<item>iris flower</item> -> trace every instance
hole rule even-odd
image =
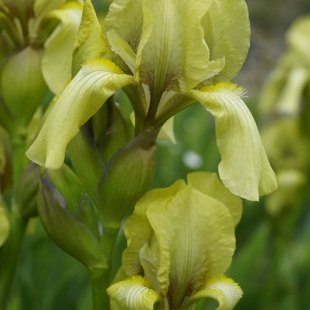
[[[113,0],[104,23],[104,36],[107,40],[104,58],[91,59],[85,62],[57,101],[38,137],[27,153],[29,158],[40,165],[55,169],[59,168],[63,162],[67,145],[86,121],[93,116],[109,97],[117,90],[123,88],[131,102],[135,113],[136,134],[150,127],[160,129],[167,120],[181,110],[199,101],[214,117],[216,129],[217,143],[222,160],[219,166],[219,172],[222,182],[235,194],[251,200],[258,200],[259,195],[268,194],[276,188],[276,180],[267,158],[253,117],[241,98],[244,93],[243,89],[229,82],[240,70],[248,51],[250,32],[247,7],[244,0]],[[91,31],[95,21],[88,21],[85,14],[82,36]],[[93,49],[87,48],[88,53],[95,54],[99,39],[92,41]],[[86,1],[84,13],[91,2]],[[78,41],[83,39],[81,35]]]
[[[124,229],[128,244],[123,256],[123,265],[118,277],[125,278],[109,287],[108,292],[112,301],[112,309],[136,310],[159,309],[194,309],[195,305],[200,299],[209,297],[218,300],[220,306],[216,309],[228,310],[233,308],[242,295],[242,291],[238,285],[224,275],[230,264],[235,248],[234,228],[240,220],[242,209],[241,199],[229,192],[218,179],[215,173],[196,172],[188,175],[188,186],[183,180],[179,180],[168,188],[152,190],[143,196],[136,205],[134,213],[129,217],[125,224]]]

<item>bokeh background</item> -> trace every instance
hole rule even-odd
[[[258,203],[244,201],[244,213],[236,232],[237,238],[237,250],[231,268],[228,273],[244,289],[244,296],[235,309],[240,310],[250,309],[255,310],[305,310],[310,308],[310,204],[309,185],[306,185],[296,198],[296,202],[293,208],[286,210],[273,218],[267,211],[264,197]],[[19,265],[10,303],[10,310],[80,310],[91,309],[91,294],[87,272],[82,265],[56,247],[46,235],[38,220],[33,220],[29,226]],[[245,100],[256,118],[259,126],[263,122],[257,109],[260,96],[265,84],[286,48],[285,35],[288,28],[297,17],[310,13],[310,0],[248,0],[252,31],[251,46],[248,57],[243,68],[235,81],[247,89],[247,96]],[[195,170],[216,171],[220,158],[216,146],[213,121],[210,115],[198,104],[176,115],[175,122],[176,145],[161,141],[158,145],[158,160],[156,177],[152,187],[166,187],[179,178],[186,178],[187,173]],[[96,0],[93,1],[100,16],[104,15],[110,1]],[[124,237],[120,236],[117,252],[121,252],[125,245]],[[198,309],[212,309],[210,304],[201,303]],[[122,94],[118,94],[118,100],[126,101]],[[115,259],[115,270],[120,263],[119,259]]]

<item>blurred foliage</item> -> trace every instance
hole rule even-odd
[[[244,213],[241,221],[236,230],[237,250],[229,274],[244,289],[244,295],[235,310],[267,310],[271,309],[292,310],[309,309],[310,273],[310,180],[296,197],[294,208],[284,210],[276,217],[272,216],[266,207],[266,197],[258,203],[244,201]],[[47,236],[38,220],[33,220],[28,228],[10,302],[9,310],[82,310],[91,308],[91,292],[87,272],[81,264],[58,248]],[[195,170],[216,171],[220,158],[216,146],[213,120],[209,114],[204,112],[200,105],[195,105],[185,111],[179,113],[175,118],[176,144],[158,142],[158,155],[156,175],[152,187],[163,187],[168,186],[177,179],[186,177],[187,173]],[[296,16],[306,11],[310,12],[310,2],[306,0],[293,1],[285,0],[262,1],[248,0],[251,18],[254,23],[267,29],[281,27],[286,28],[292,15]],[[97,12],[105,12],[110,1],[94,0]],[[117,250],[119,254],[125,247],[124,237],[120,235]],[[251,97],[248,103],[252,110],[257,100]],[[303,91],[309,94],[304,104],[310,104],[309,87]],[[207,309],[204,303],[198,309]],[[306,152],[310,162],[309,147]],[[310,171],[305,169],[307,178]],[[252,114],[259,115],[256,109]],[[121,264],[119,260],[114,268]]]

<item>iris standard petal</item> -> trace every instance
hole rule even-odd
[[[259,195],[265,195],[274,191],[277,187],[276,177],[268,161],[259,133],[252,115],[240,97],[243,91],[235,85],[226,83],[219,84],[205,87],[199,90],[193,90],[188,93],[202,104],[215,118],[217,142],[218,147],[222,160],[219,166],[219,170],[220,178],[228,189],[234,194],[249,200],[259,200]]]
[[[143,17],[142,10],[142,6],[143,0],[114,0],[110,6],[109,11],[105,19],[104,24],[104,31],[108,32],[113,29],[125,42],[127,42],[133,51],[136,52],[140,41],[142,29]]]
[[[112,310],[153,310],[156,303],[159,303],[163,300],[159,293],[155,291],[150,288],[150,284],[147,280],[140,276],[135,276],[127,280],[119,282],[110,286],[107,290],[108,294],[112,300],[115,306],[117,305],[118,307]]]
[[[242,201],[240,197],[236,196],[229,191],[219,180],[216,173],[204,172],[195,172],[187,174],[188,184],[203,193],[222,202],[228,209],[232,216],[234,220],[235,228],[239,222],[241,218],[242,212]]]
[[[158,200],[149,205],[146,214],[156,236],[159,249],[159,268],[157,274],[157,278],[160,284],[162,292],[165,296],[169,295],[172,308],[176,308],[182,303],[185,296],[189,296],[200,289],[208,278],[221,275],[227,270],[230,264],[235,248],[234,225],[232,217],[226,207],[220,202],[188,186],[182,189],[169,201],[165,201]]]
[[[56,94],[62,91],[71,78],[72,54],[75,40],[81,19],[82,13],[82,6],[74,2],[66,4],[60,9],[51,11],[46,17],[46,19],[55,19],[60,21],[52,33],[44,43],[45,50],[42,61],[42,70],[45,80],[52,91]]]
[[[189,306],[197,302],[203,298],[211,298],[216,299],[219,303],[219,307],[216,308],[216,310],[229,310],[233,309],[242,296],[243,293],[240,287],[232,279],[222,276],[217,278],[215,277],[209,279],[204,287],[199,291],[189,298],[188,302],[181,309],[189,309]]]
[[[169,201],[175,193],[176,193],[182,188],[186,186],[184,180],[179,180],[171,186],[167,188],[161,189],[155,189],[146,193],[136,204],[134,213],[126,220],[124,227],[124,231],[127,241],[127,247],[123,254],[123,266],[128,276],[132,276],[138,274],[142,272],[142,267],[140,263],[140,250],[146,242],[150,242],[152,238],[153,234],[153,230],[149,223],[145,213],[149,205],[158,199]]]
[[[134,82],[133,77],[123,74],[121,70],[114,64],[108,60],[103,59],[88,63],[84,66],[70,83],[61,95],[50,113],[39,135],[26,154],[33,161],[48,168],[56,169],[60,168],[64,160],[66,147],[70,140],[77,134],[79,129],[90,117],[94,115],[107,99],[117,90],[129,84]]]
[[[102,29],[97,18],[96,13],[92,4],[91,0],[87,0],[84,4],[82,19],[80,25],[74,45],[72,65],[72,73],[74,77],[80,69],[83,64],[87,61],[95,59],[99,59],[105,53],[107,49],[106,42],[103,36]]]
[[[247,6],[245,0],[215,0],[206,15],[202,18],[202,23],[205,33],[204,37],[210,50],[210,60],[216,60],[225,57],[225,67],[219,74],[212,79],[212,84],[224,81],[230,81],[239,71],[244,62],[247,55],[250,43],[250,26]]]
[[[136,78],[140,83],[149,85],[152,97],[156,91],[158,99],[165,90],[186,90],[194,87],[208,75],[209,51],[204,39],[204,35],[201,20],[214,0],[161,0],[153,1],[147,0],[143,2],[143,27],[142,34],[137,54]]]

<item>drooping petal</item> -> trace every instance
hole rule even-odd
[[[131,278],[114,284],[107,289],[108,294],[112,300],[118,307],[112,310],[153,310],[156,303],[162,303],[162,298],[160,294],[150,288],[150,284],[147,280],[140,276],[135,276]]]
[[[43,165],[49,168],[56,169],[62,165],[64,159],[66,147],[70,140],[77,134],[79,129],[102,105],[115,91],[133,82],[133,77],[123,74],[121,70],[114,64],[107,60],[102,59],[97,61],[91,62],[84,66],[70,83],[61,95],[53,108],[36,140],[27,152],[27,156],[32,160],[40,165]]]
[[[172,308],[177,308],[182,302],[184,298],[201,289],[207,279],[213,276],[218,276],[225,272],[228,268],[235,248],[234,225],[232,217],[226,207],[220,202],[196,190],[188,185],[176,194],[170,201],[158,199],[147,208],[146,215],[155,233],[158,242],[160,263],[157,275],[163,294],[170,296]]]
[[[204,28],[205,33],[204,37],[210,50],[210,60],[216,60],[225,57],[225,67],[219,74],[212,79],[212,84],[223,81],[230,81],[239,71],[245,60],[249,48],[250,40],[250,28],[247,5],[244,0],[215,0],[209,10],[202,20],[202,24]]]
[[[84,5],[82,18],[81,22],[74,45],[72,65],[72,73],[74,77],[79,70],[80,70],[81,66],[87,61],[100,58],[106,51],[107,48],[105,39],[104,39],[101,26],[97,18],[96,13],[90,0],[86,0]]]
[[[143,27],[142,34],[137,54],[136,79],[141,83],[149,85],[151,93],[155,92],[161,95],[166,90],[186,90],[194,87],[208,76],[209,51],[204,39],[204,35],[201,20],[214,0],[164,0],[152,1],[148,0],[143,2]]]
[[[216,129],[217,143],[222,160],[219,166],[219,170],[220,178],[228,189],[236,195],[240,196],[249,200],[259,200],[259,195],[263,195],[273,192],[277,187],[275,175],[269,164],[259,133],[252,115],[240,97],[243,92],[233,84],[221,83],[214,86],[208,86],[198,90],[193,90],[189,93],[198,101],[214,116]]]
[[[140,250],[146,242],[150,242],[153,232],[145,213],[149,205],[158,199],[164,200],[170,200],[175,193],[185,186],[185,181],[179,180],[171,186],[167,188],[161,189],[155,189],[146,193],[136,204],[134,213],[126,220],[124,227],[124,232],[126,236],[127,240],[127,247],[123,254],[123,266],[128,276],[132,276],[138,274],[142,272],[142,267],[140,263]]]
[[[222,202],[228,209],[232,216],[234,220],[235,226],[239,223],[242,213],[242,201],[239,197],[232,194],[219,180],[216,173],[202,172],[194,172],[187,175],[188,183],[190,185],[204,194],[216,199]]]
[[[186,304],[182,309],[188,309],[189,306],[197,302],[203,298],[211,298],[216,299],[219,303],[219,307],[216,308],[216,310],[229,310],[233,309],[242,296],[243,293],[240,287],[232,279],[222,276],[217,278],[215,277],[209,279],[206,284],[202,289],[190,297]]]
[[[44,78],[52,91],[56,94],[63,90],[66,85],[70,80],[71,76],[72,56],[73,49],[76,36],[81,19],[82,13],[82,6],[75,2],[70,2],[62,7],[61,9],[52,11],[45,17],[48,19],[54,19],[59,20],[59,23],[50,36],[49,36],[44,45],[45,51],[42,61],[42,70]]]

